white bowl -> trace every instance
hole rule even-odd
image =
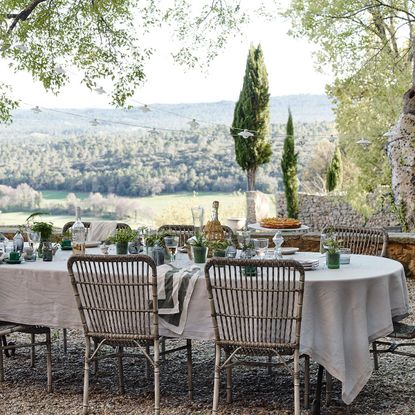
[[[246,218],[242,217],[230,217],[232,218],[227,218],[227,225],[234,231],[240,230],[241,229],[245,227],[246,222]]]

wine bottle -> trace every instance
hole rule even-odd
[[[78,255],[85,255],[86,229],[84,225],[81,220],[80,207],[76,207],[76,220],[72,227],[72,246],[73,254]]]

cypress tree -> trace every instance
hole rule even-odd
[[[286,201],[287,211],[288,217],[293,218],[298,218],[299,210],[298,184],[297,171],[297,163],[298,153],[295,152],[294,129],[291,111],[289,109],[289,115],[286,128],[286,139],[285,137],[281,163]]]
[[[231,133],[234,138],[236,161],[247,174],[247,191],[255,190],[256,173],[259,166],[269,162],[272,154],[272,150],[269,138],[269,104],[268,77],[265,65],[261,46],[255,47],[251,45],[248,55],[242,89],[240,93],[239,99],[235,106]],[[246,129],[253,132],[254,136],[248,138],[244,138],[238,135],[239,131]]]
[[[339,146],[336,146],[336,148],[332,159],[327,171],[326,176],[326,189],[330,192],[341,186],[342,182],[342,161]]]

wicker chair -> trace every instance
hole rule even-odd
[[[346,247],[351,249],[352,254],[379,256],[385,257],[388,243],[388,235],[385,230],[378,228],[351,227],[345,226],[326,226],[321,233],[325,233],[329,231],[336,233],[339,240],[342,240],[342,244]]]
[[[166,231],[171,233],[179,237],[179,243],[181,246],[185,246],[187,239],[195,235],[195,227],[192,225],[163,225],[159,228],[159,232]],[[224,235],[226,239],[231,239],[234,244],[238,243],[236,237],[230,226],[222,225],[223,231],[224,231]]]
[[[220,374],[221,369],[225,368],[227,373],[227,403],[232,402],[232,367],[242,364],[266,366],[275,365],[286,367],[294,377],[294,415],[300,415],[299,345],[304,285],[304,268],[295,261],[259,260],[250,260],[219,258],[209,260],[205,267],[205,275],[215,334],[216,345],[213,403],[213,415],[218,413]],[[305,374],[305,402],[308,402],[309,371],[307,359]],[[278,362],[246,360],[252,356],[261,357],[276,357]],[[223,349],[227,358],[222,362],[220,354]],[[293,361],[293,369],[288,365]]]
[[[84,330],[86,345],[84,371],[84,384],[83,413],[88,414],[89,376],[89,363],[105,357],[117,357],[118,363],[118,375],[120,393],[124,393],[124,384],[122,360],[124,356],[133,356],[124,352],[124,348],[136,347],[145,360],[154,367],[155,414],[160,414],[159,377],[159,349],[157,275],[156,266],[153,260],[147,256],[143,255],[113,256],[109,257],[100,255],[71,256],[68,261],[68,270]],[[187,340],[187,345],[169,350],[165,353],[186,349],[188,360],[188,377],[189,397],[192,397],[192,380],[191,343]],[[104,344],[117,349],[115,353],[101,356],[97,354]],[[97,341],[98,345],[91,354],[91,340]],[[154,349],[150,355],[150,347]]]
[[[50,329],[45,327],[25,325],[8,322],[0,321],[0,382],[4,382],[4,368],[3,353],[10,351],[14,351],[18,348],[31,348],[31,366],[35,367],[35,347],[40,346],[46,346],[47,376],[47,391],[52,393],[52,373],[51,350],[51,334]],[[31,341],[28,343],[8,344],[6,340],[6,336],[13,333],[27,333],[31,335]],[[45,341],[36,341],[36,334],[45,334]]]
[[[388,234],[384,229],[378,228],[352,227],[340,225],[338,226],[333,226],[327,225],[322,231],[322,233],[332,232],[337,234],[337,238],[342,241],[342,245],[350,249],[352,254],[379,256],[383,257],[386,256],[388,241]],[[332,376],[326,372],[326,400],[329,405],[330,404],[332,387]],[[376,342],[372,343],[374,352],[374,364],[376,370],[378,367],[376,351]]]
[[[75,222],[74,221],[70,221],[65,224],[62,229],[62,234],[66,233],[72,226]],[[119,222],[116,226],[116,229],[131,229],[129,225],[128,224]],[[89,228],[91,224],[91,222],[84,222],[84,221],[82,222],[86,228]]]

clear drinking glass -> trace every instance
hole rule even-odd
[[[261,259],[265,258],[269,243],[268,239],[266,238],[257,238],[259,239],[254,239],[252,240],[254,247],[256,255],[259,259]]]
[[[34,254],[36,254],[40,243],[41,238],[41,234],[39,232],[35,232],[30,230],[27,233],[28,243],[29,241],[29,246],[32,246],[34,250]]]
[[[193,220],[193,225],[195,228],[195,232],[199,232],[202,231],[203,226],[204,222],[204,208],[201,206],[191,207],[192,218]]]
[[[164,237],[164,240],[166,248],[169,252],[171,256],[171,260],[175,262],[178,247],[179,243],[179,237],[177,236],[166,236],[168,237]]]
[[[251,234],[249,230],[243,230],[237,232],[237,237],[239,245],[243,247],[245,246],[245,247],[249,245],[251,241]]]
[[[281,231],[277,231],[272,240],[273,240],[275,246],[274,251],[274,258],[276,259],[280,259],[282,258],[281,247],[284,241]]]

